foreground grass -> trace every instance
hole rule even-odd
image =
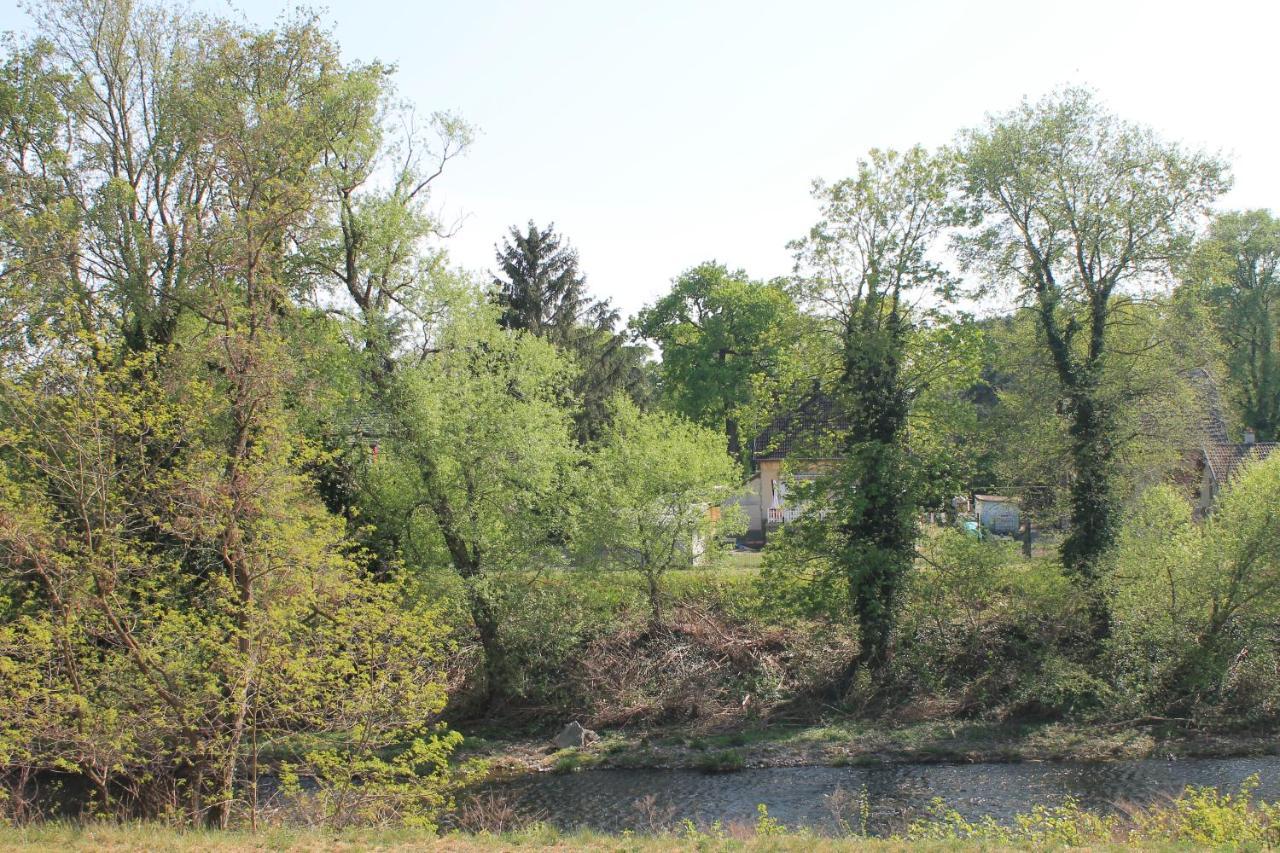
[[[689,849],[796,851],[866,849],[892,851],[908,849],[955,849],[955,843],[932,842],[921,845],[900,841],[869,839],[818,839],[799,835],[733,839],[688,838],[669,834],[649,836],[620,836],[583,831],[564,833],[542,826],[511,833],[468,835],[437,835],[413,830],[367,830],[330,833],[315,831],[274,829],[254,834],[242,831],[225,832],[169,829],[153,826],[120,826],[98,825],[83,827],[59,825],[25,829],[0,830],[0,848],[39,851],[89,850],[96,851],[251,851],[280,850],[297,851],[430,850],[487,851],[517,849],[543,850],[642,851]]]

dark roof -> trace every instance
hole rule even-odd
[[[1204,446],[1205,458],[1214,480],[1221,485],[1227,484],[1245,463],[1264,460],[1280,446],[1280,442],[1261,442],[1248,444],[1215,443]]]
[[[1186,372],[1186,376],[1192,385],[1201,411],[1197,427],[1202,441],[1218,445],[1229,444],[1226,425],[1222,412],[1221,400],[1217,385],[1211,373],[1204,368],[1195,368]]]
[[[778,416],[751,442],[752,457],[758,460],[784,458],[791,454],[804,458],[831,458],[840,455],[840,438],[848,429],[847,422],[839,414],[831,397],[819,391],[813,391],[793,409]]]

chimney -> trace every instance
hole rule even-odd
[[[1256,442],[1256,436],[1255,431],[1251,428],[1245,428],[1243,435],[1243,442],[1245,446],[1253,446]]]

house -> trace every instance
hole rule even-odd
[[[1246,429],[1241,443],[1217,442],[1206,442],[1199,450],[1195,460],[1198,477],[1198,486],[1195,493],[1195,508],[1197,516],[1204,516],[1216,501],[1218,494],[1245,465],[1266,459],[1280,446],[1280,442],[1256,442],[1254,431]]]
[[[983,494],[974,494],[974,513],[978,524],[984,529],[996,534],[1012,536],[1018,534],[1021,522],[1020,505],[1020,498],[1008,496]]]
[[[1219,393],[1212,375],[1206,370],[1199,368],[1188,372],[1187,377],[1194,387],[1201,411],[1194,431],[1200,445],[1189,452],[1182,470],[1174,474],[1174,479],[1191,493],[1196,517],[1203,518],[1215,503],[1220,492],[1241,469],[1250,463],[1268,458],[1280,445],[1276,442],[1258,442],[1252,429],[1244,429],[1242,442],[1230,442]]]
[[[839,459],[839,437],[845,430],[830,398],[815,390],[796,408],[779,416],[750,443],[754,473],[747,485],[746,496],[739,502],[748,515],[747,544],[760,547],[766,542],[769,532],[801,515],[805,508],[795,501],[793,483],[814,480],[830,469]]]

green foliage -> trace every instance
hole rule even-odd
[[[584,564],[639,573],[646,583],[654,622],[661,622],[661,580],[668,571],[715,564],[723,559],[722,537],[731,536],[742,530],[744,520],[737,506],[729,502],[737,490],[738,471],[718,434],[666,412],[643,412],[619,399],[610,427],[591,453],[577,480],[579,514],[574,524],[575,551]]]
[[[597,302],[587,296],[585,279],[579,271],[577,254],[550,225],[540,229],[531,220],[526,234],[513,227],[497,253],[500,275],[493,281],[495,302],[502,309],[498,320],[504,328],[524,331],[552,342],[573,360],[578,369],[572,384],[578,407],[575,416],[577,437],[584,443],[599,436],[607,423],[611,399],[620,392],[639,404],[647,403],[651,391],[649,373],[645,365],[649,349],[629,343],[625,335],[613,331],[619,317],[606,300]]]
[[[831,392],[841,431],[842,458],[801,497],[814,505],[794,526],[809,551],[826,559],[813,565],[837,570],[847,588],[848,601],[858,623],[860,651],[843,678],[847,683],[863,663],[878,671],[889,662],[904,578],[912,563],[919,482],[905,446],[911,409],[922,383],[946,364],[910,362],[908,343],[920,319],[914,303],[925,293],[946,297],[953,282],[931,254],[938,236],[959,214],[949,200],[954,168],[949,154],[931,154],[918,147],[904,153],[872,151],[855,176],[831,185],[815,184],[814,195],[822,205],[822,218],[806,238],[791,244],[797,255],[797,294],[825,316],[840,353],[840,375]]]
[[[674,411],[702,425],[725,432],[729,454],[737,459],[743,450],[743,424],[759,429],[765,425],[759,410],[768,406],[756,391],[758,384],[778,372],[791,338],[798,329],[795,305],[779,284],[752,281],[743,270],[733,271],[712,261],[689,269],[673,282],[672,291],[639,313],[632,324],[639,335],[657,342],[662,351],[661,392]]]
[[[1273,679],[1267,672],[1276,659],[1274,621],[1280,610],[1280,459],[1272,458],[1242,471],[1221,495],[1217,507],[1202,524],[1193,523],[1187,501],[1170,487],[1156,487],[1147,493],[1126,524],[1119,549],[1113,595],[1118,627],[1112,651],[1123,683],[1139,705],[1152,708],[1211,705],[1224,701],[1255,714],[1272,715],[1280,706]]]
[[[1196,335],[1173,306],[1163,301],[1139,301],[1115,297],[1110,308],[1114,321],[1110,328],[1108,349],[1098,365],[1099,377],[1094,393],[1111,414],[1117,434],[1112,438],[1113,489],[1123,504],[1149,485],[1169,477],[1185,464],[1186,448],[1200,445],[1209,407],[1194,377],[1205,353],[1196,344]],[[1023,488],[1023,509],[1030,512],[1036,523],[1046,525],[1070,514],[1072,450],[1070,422],[1059,413],[1062,390],[1035,316],[1023,311],[1005,321],[992,324],[986,337],[990,345],[983,389],[989,396],[976,431],[988,454],[988,471],[977,487],[1000,487],[1012,484]]]
[[[745,760],[741,752],[734,750],[724,750],[713,752],[705,752],[695,760],[694,766],[703,773],[714,774],[730,773],[739,771],[745,768]]]
[[[904,606],[901,639],[894,671],[899,692],[905,697],[929,697],[944,707],[956,706],[1002,717],[1067,715],[1088,710],[1107,692],[1107,686],[1071,656],[1083,630],[1081,601],[1055,560],[1022,560],[1012,543],[974,539],[956,530],[945,530],[925,534]]]
[[[1270,847],[1280,839],[1280,805],[1256,801],[1251,794],[1258,784],[1256,778],[1246,781],[1237,793],[1222,793],[1212,788],[1189,787],[1169,805],[1128,812],[1125,816],[1092,814],[1070,798],[1060,806],[1037,805],[1031,812],[1016,815],[1010,824],[1000,823],[989,817],[972,822],[936,799],[929,816],[911,822],[904,839],[914,842],[930,841],[975,842],[982,846],[1075,847],[1117,843],[1140,846],[1173,844],[1200,847],[1258,848]]]
[[[289,461],[305,450],[276,422],[263,422],[252,453],[237,462],[235,484],[225,478],[227,459],[219,424],[231,415],[213,383],[155,369],[155,359],[130,357],[119,368],[86,372],[79,364],[48,362],[0,388],[6,428],[1,441],[0,514],[4,553],[3,596],[4,745],[11,766],[76,773],[92,784],[91,813],[171,817],[199,822],[241,803],[253,789],[259,743],[296,731],[334,734],[344,760],[378,767],[376,751],[415,734],[435,762],[428,773],[395,772],[397,787],[424,810],[397,812],[429,821],[441,803],[451,736],[423,728],[446,701],[441,679],[443,632],[432,611],[405,612],[397,606],[398,584],[374,585],[362,576],[348,553],[341,523],[326,514]],[[22,777],[10,798],[15,810],[34,807]]]
[[[1213,222],[1186,265],[1183,277],[1190,296],[1205,307],[1221,343],[1230,381],[1230,396],[1245,426],[1254,430],[1260,441],[1275,441],[1280,433],[1280,271],[1280,221],[1265,209],[1221,214]]]
[[[1169,271],[1169,260],[1187,250],[1199,217],[1228,184],[1225,166],[1215,158],[1160,141],[1151,131],[1124,121],[1106,111],[1086,89],[1067,89],[988,120],[985,126],[964,134],[961,161],[966,193],[983,219],[976,230],[959,241],[962,261],[992,284],[1009,288],[1036,318],[1039,336],[1061,389],[1060,409],[1066,417],[1071,459],[1071,532],[1062,544],[1062,559],[1090,597],[1094,639],[1100,642],[1110,631],[1105,592],[1106,559],[1115,542],[1120,511],[1115,488],[1117,438],[1123,434],[1114,402],[1101,392],[1105,364],[1116,345],[1112,331],[1123,322],[1124,290],[1143,278]]]
[[[363,516],[386,533],[414,572],[447,568],[460,579],[466,609],[484,647],[486,691],[493,696],[503,691],[513,676],[504,652],[497,602],[514,573],[560,563],[568,509],[564,501],[568,474],[579,453],[570,435],[570,413],[564,404],[571,369],[553,346],[532,335],[501,330],[481,295],[475,291],[461,295],[438,339],[439,351],[432,357],[397,373],[389,391],[388,434],[376,460],[364,468],[361,501]]]

